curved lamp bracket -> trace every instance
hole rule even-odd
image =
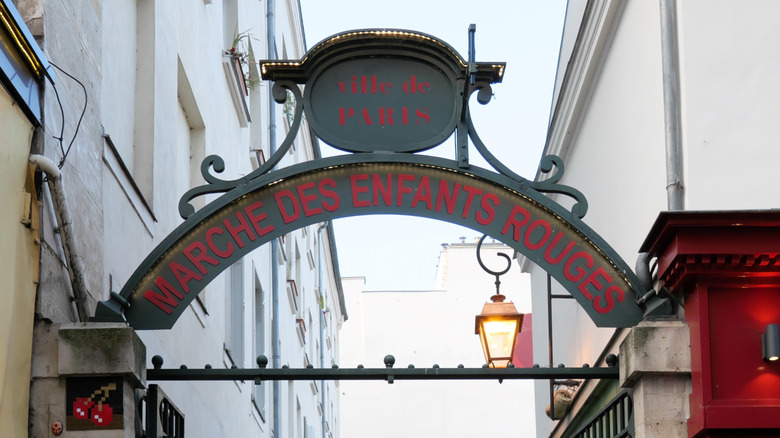
[[[500,295],[500,276],[506,274],[510,270],[511,266],[511,258],[505,253],[501,252],[497,252],[496,255],[500,257],[504,258],[507,263],[506,268],[500,271],[494,271],[488,268],[484,263],[482,259],[480,254],[482,245],[484,241],[488,234],[484,234],[478,242],[476,249],[476,254],[477,260],[481,268],[486,272],[490,274],[495,276],[496,295]]]

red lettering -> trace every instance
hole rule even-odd
[[[513,208],[502,229],[501,234],[506,235],[510,227],[514,228],[513,229],[513,240],[520,243],[521,233],[521,227],[525,226],[528,222],[530,218],[530,213],[525,209],[517,205],[513,207]],[[523,217],[521,221],[516,220],[516,216],[520,213]]]
[[[551,226],[546,220],[542,219],[538,219],[530,224],[524,238],[525,246],[532,250],[536,250],[542,247],[546,243],[550,236],[551,232]],[[544,234],[538,242],[534,243],[530,241],[534,230],[541,225],[544,229]]]
[[[412,94],[416,93],[417,89],[416,78],[413,74],[409,81],[403,82],[402,86],[402,90],[407,94],[411,93]]]
[[[392,86],[390,82],[380,82],[375,74],[370,77],[370,86],[369,83],[369,76],[362,75],[359,81],[361,95],[362,94],[377,94],[377,92],[386,93],[388,89]],[[347,85],[349,85],[352,94],[358,94],[358,76],[352,76],[351,83],[348,84],[342,81],[337,81],[338,86],[342,94],[347,94]],[[425,84],[429,87],[428,83]]]
[[[404,182],[409,182],[414,180],[416,178],[412,175],[408,174],[399,174],[397,177],[397,181],[398,186],[397,191],[397,200],[396,204],[398,207],[402,207],[402,199],[404,194],[413,194],[413,189],[404,185]]]
[[[371,205],[370,201],[363,201],[358,199],[358,195],[361,193],[367,193],[370,189],[367,187],[363,187],[356,185],[361,181],[369,179],[367,174],[354,174],[356,175],[351,175],[350,179],[352,194],[353,207],[357,208],[362,207],[370,207]]]
[[[463,185],[463,188],[468,194],[464,207],[462,214],[462,218],[467,218],[473,199],[474,195],[480,195],[484,192],[481,190],[467,185]]]
[[[572,266],[573,266],[575,261],[579,259],[585,259],[587,268],[593,268],[593,259],[588,253],[580,251],[572,255],[567,261],[564,267],[564,275],[569,281],[576,282],[580,281],[588,272],[580,266],[576,266],[574,271],[571,270]]]
[[[367,125],[372,125],[372,121],[369,114],[368,109],[364,107],[362,113],[364,120]]]
[[[202,279],[202,276],[193,271],[189,269],[184,267],[176,262],[170,262],[169,267],[177,280],[183,291],[186,293],[190,291],[188,284],[193,279],[197,281]]]
[[[245,233],[249,239],[249,240],[254,241],[256,237],[254,235],[251,231],[249,225],[241,212],[237,212],[235,216],[238,218],[240,225],[234,228],[230,223],[228,219],[224,219],[223,223],[226,229],[240,248],[244,248],[244,242],[239,238],[239,233]]]
[[[178,303],[177,297],[180,300],[184,298],[183,294],[172,286],[171,284],[161,277],[156,277],[154,282],[157,287],[162,293],[161,295],[152,290],[147,290],[144,294],[144,298],[163,311],[168,314],[172,313],[171,307],[176,307]]]
[[[601,279],[605,280],[607,284],[611,284],[613,280],[609,274],[601,267],[598,267],[595,271],[588,276],[578,287],[580,291],[588,300],[592,300],[593,296],[587,288],[588,286],[592,285],[596,288],[596,292],[601,292],[604,288],[604,284],[599,280]]]
[[[294,193],[292,191],[285,189],[274,194],[277,206],[282,216],[283,220],[286,224],[290,223],[298,219],[300,215],[300,208]],[[288,199],[292,210],[291,213],[285,206],[285,198]]]
[[[447,180],[440,180],[439,191],[438,190],[435,212],[440,212],[442,201],[444,201],[447,212],[450,216],[453,214],[461,184],[456,182],[452,191],[450,193],[448,182]]]
[[[267,219],[267,214],[264,212],[258,215],[255,214],[255,211],[260,208],[262,208],[262,201],[257,201],[244,209],[245,213],[249,217],[249,221],[253,224],[255,230],[258,236],[263,236],[269,233],[275,229],[274,225],[270,225],[264,228],[260,227],[260,222]]]
[[[498,196],[492,193],[486,193],[481,199],[481,205],[483,211],[478,211],[476,214],[476,219],[478,223],[482,225],[486,225],[490,224],[494,220],[495,214],[495,207],[500,203]]]
[[[381,178],[378,174],[374,174],[372,179],[373,183],[372,185],[373,189],[373,205],[378,207],[379,203],[379,196],[381,193],[385,206],[392,206],[392,175],[387,173],[386,178],[387,183],[383,184]]]
[[[410,94],[414,94],[418,92],[423,94],[427,93],[430,89],[430,83],[427,81],[423,81],[417,82],[416,76],[412,75],[409,81],[403,82],[402,89],[405,93]]]
[[[378,107],[372,118],[372,113],[374,109],[370,110],[364,106],[360,112],[362,119],[356,119],[359,126],[362,122],[368,125],[372,125],[376,122],[379,126],[395,126],[395,119],[396,113],[393,107]],[[356,116],[356,109],[349,107],[338,107],[338,121],[341,126],[347,125],[350,119]],[[416,118],[415,123],[418,125],[428,125],[430,121],[429,107],[415,109]],[[401,125],[409,125],[409,107],[401,107]]]
[[[218,249],[213,239],[214,234],[221,235],[224,233],[224,229],[217,227],[213,227],[206,231],[206,242],[210,250],[218,256],[222,258],[227,258],[231,256],[234,251],[234,247],[232,242],[227,242],[225,251]]]
[[[394,125],[393,112],[393,108],[389,108],[379,107],[379,125]]]
[[[319,190],[322,195],[327,199],[333,200],[329,203],[323,202],[322,205],[325,210],[329,212],[334,212],[339,208],[340,204],[340,199],[338,195],[335,191],[324,188],[328,186],[335,189],[336,185],[335,180],[327,178],[320,181],[319,186]]]
[[[346,123],[347,118],[350,118],[354,116],[355,112],[353,108],[339,108],[339,124],[341,125],[345,125]]]
[[[183,253],[188,260],[204,275],[208,272],[202,263],[205,262],[215,266],[219,266],[219,261],[207,255],[206,247],[203,243],[196,241],[183,250]],[[200,252],[197,255],[192,253],[196,250]]]
[[[162,292],[167,296],[174,295],[180,300],[184,298],[184,296],[182,292],[176,289],[166,280],[162,277],[155,277],[154,283],[158,288]],[[173,306],[175,307],[176,305],[174,302]]]
[[[563,236],[563,232],[558,232],[550,245],[545,251],[544,257],[547,262],[554,265],[559,263],[569,252],[575,245],[575,241],[570,241],[568,245],[554,258],[552,256],[552,251],[557,245]]]
[[[614,301],[616,298],[618,302],[622,302],[624,297],[624,292],[618,285],[612,285],[608,287],[604,294],[607,304],[603,308],[600,304],[601,298],[602,297],[598,296],[593,300],[593,305],[596,311],[600,313],[608,313],[613,309],[614,305]],[[614,292],[614,298],[612,297]]]
[[[315,189],[315,182],[309,182],[297,186],[297,190],[299,197],[301,203],[303,207],[304,215],[307,217],[318,214],[322,213],[322,208],[319,207],[311,208],[309,204],[313,201],[317,200],[317,194],[306,194],[305,191],[308,190]]]
[[[419,125],[421,124],[425,125],[429,124],[430,120],[430,117],[428,113],[429,112],[429,108],[425,107],[427,108],[419,108],[416,110],[416,114],[418,118],[419,119],[415,122]],[[420,122],[424,120],[424,123]]]
[[[411,207],[414,208],[418,202],[425,202],[428,210],[433,210],[432,197],[429,178],[428,176],[422,176],[417,188],[416,192],[411,204]]]

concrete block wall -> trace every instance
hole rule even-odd
[[[30,437],[50,437],[52,423],[57,422],[67,425],[67,405],[70,401],[66,398],[67,378],[82,377],[120,377],[122,382],[124,429],[114,430],[70,431],[65,427],[68,437],[134,438],[136,433],[134,426],[137,417],[136,390],[145,387],[146,382],[144,361],[146,354],[145,346],[132,329],[123,324],[90,323],[50,324],[37,330],[38,337],[32,353],[36,359],[32,372],[33,384],[35,388],[30,401]]]
[[[630,330],[620,347],[619,361],[621,386],[633,389],[633,409],[635,438],[687,438],[687,419],[690,414],[688,399],[691,389],[691,361],[690,338],[688,326],[684,322],[675,320],[665,321],[644,321]]]

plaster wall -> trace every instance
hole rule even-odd
[[[751,2],[750,7],[741,7],[730,2],[721,0],[713,2],[701,1],[679,2],[682,106],[686,172],[686,209],[697,210],[763,209],[777,207],[776,199],[769,195],[774,182],[775,165],[780,154],[775,146],[776,140],[774,113],[780,94],[780,86],[776,80],[780,71],[780,45],[777,41],[780,12],[780,5],[770,0]]]
[[[270,157],[268,118],[269,85],[259,84],[250,89],[246,101],[252,121],[243,127],[225,73],[222,56],[237,32],[249,31],[248,45],[258,59],[268,58],[264,3],[240,0],[223,2],[148,0],[141,1],[79,2],[40,0],[32,10],[43,12],[42,38],[48,58],[86,86],[88,99],[86,113],[62,171],[77,237],[77,252],[85,261],[90,297],[89,309],[121,288],[144,258],[179,224],[178,201],[187,189],[203,183],[199,164],[206,155],[217,154],[225,160],[225,170],[218,178],[236,179],[254,170],[255,149]],[[210,284],[170,331],[138,332],[149,356],[162,355],[166,366],[254,367],[258,353],[271,358],[271,263],[269,244],[242,259],[243,269],[230,270]],[[333,382],[280,384],[280,430],[272,431],[272,395],[270,382],[257,388],[252,382],[156,382],[185,415],[187,436],[301,436],[319,431],[324,417],[330,436],[338,435],[338,393]],[[344,320],[334,272],[337,261],[330,258],[329,246],[334,245],[315,225],[286,235],[279,260],[280,344],[282,363],[291,367],[320,366],[322,349],[326,367],[337,361],[339,324]],[[53,326],[76,321],[69,301],[70,289],[58,235],[54,231],[53,208],[44,198],[43,282],[41,287],[33,359],[32,436],[43,436],[52,419],[43,407],[64,402],[64,394],[58,391],[56,358],[44,348]],[[297,1],[276,1],[277,53],[297,60],[306,50]],[[65,146],[74,132],[85,99],[78,83],[63,76],[56,86],[63,104],[65,123]],[[59,132],[59,106],[49,85],[45,102],[46,124],[44,151],[57,163],[62,154],[50,134]],[[285,166],[314,157],[311,139],[304,133],[279,165]],[[282,106],[275,103],[277,146],[287,133]],[[234,345],[228,327],[239,319],[244,341]],[[295,280],[299,296],[292,300],[288,280]],[[325,346],[320,341],[320,311],[323,315]],[[197,198],[193,203],[197,209],[207,202]]]
[[[103,154],[102,129],[99,115],[101,46],[100,39],[101,5],[91,2],[72,2],[53,0],[49,2],[42,2],[44,27],[43,46],[49,60],[66,71],[77,80],[72,79],[63,74],[56,85],[59,102],[51,85],[47,82],[44,101],[44,125],[41,152],[59,165],[65,150],[67,157],[61,169],[63,182],[70,210],[75,217],[72,226],[76,241],[74,249],[87,267],[85,278],[89,292],[88,307],[93,309],[104,288],[102,242],[104,219],[102,201]],[[43,247],[64,260],[64,250],[55,229],[54,210],[47,199],[43,199],[42,228]],[[68,295],[68,291],[47,289],[39,292],[44,302],[58,294]],[[83,110],[84,115],[79,125],[79,119]],[[55,138],[62,136],[62,144]]]
[[[583,220],[605,239],[629,265],[633,265],[644,234],[635,230],[647,230],[653,222],[657,211],[665,207],[665,192],[663,117],[660,60],[660,29],[657,22],[658,4],[651,2],[626,2],[618,6],[611,5],[620,21],[604,25],[603,52],[587,81],[590,91],[578,97],[581,105],[570,109],[576,112],[566,136],[556,146],[566,165],[562,182],[581,190],[589,201],[589,211]],[[608,328],[597,328],[583,310],[571,300],[554,299],[553,303],[554,363],[569,366],[594,365],[615,330]],[[541,316],[534,319],[535,362],[547,363],[547,320]],[[533,309],[547,309],[546,272],[532,265],[534,298]],[[535,385],[536,405],[545,406],[549,405],[549,382],[539,380]],[[537,437],[547,436],[556,423],[537,409]],[[566,294],[565,290],[553,280],[552,294]],[[565,205],[570,204],[569,199],[559,196],[555,199]]]
[[[592,1],[585,10],[593,14],[583,19],[583,26],[564,29],[564,41],[577,34],[577,45],[565,71],[559,70],[559,82],[546,152],[563,156],[567,168],[562,182],[583,191],[590,204],[585,221],[598,233],[633,267],[639,247],[659,212],[667,209],[665,140],[659,2]],[[767,188],[772,186],[773,165],[780,153],[772,146],[775,136],[771,119],[780,89],[772,79],[778,71],[777,17],[778,5],[770,1],[756,2],[747,7],[726,1],[677,1],[676,11],[679,46],[681,120],[685,209],[700,210],[763,209],[777,207]],[[583,311],[576,309],[577,317],[553,318],[556,337],[555,361],[571,366],[592,362],[603,352],[616,352],[618,341],[605,351],[614,330],[594,328]],[[532,265],[533,309],[546,309],[544,272]],[[545,345],[546,321],[540,317],[534,319],[535,359],[546,353],[539,345]],[[542,415],[537,417],[537,437],[549,436],[555,423]],[[538,382],[535,389],[537,405],[546,406],[549,398],[546,382]],[[559,332],[574,333],[567,346],[558,353]],[[563,431],[556,429],[552,435],[559,436]]]

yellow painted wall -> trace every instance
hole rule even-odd
[[[0,423],[3,436],[26,437],[28,432],[28,412],[35,297],[38,274],[40,247],[38,243],[38,205],[32,179],[32,170],[28,163],[33,127],[18,107],[2,88],[0,88]],[[29,226],[22,223],[23,217],[30,221]]]

